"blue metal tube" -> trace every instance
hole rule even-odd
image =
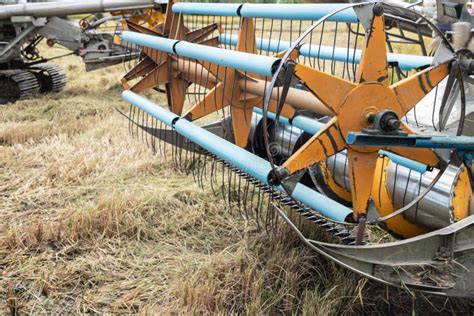
[[[343,3],[335,4],[323,3],[325,4],[261,4],[245,3],[240,10],[241,17],[277,19],[288,20],[318,20],[322,18],[326,15],[340,9],[348,7],[348,5]],[[330,17],[328,20],[349,23],[357,23],[358,19],[353,9],[349,8]]]
[[[387,151],[383,150],[379,150],[379,154],[387,157],[393,162],[400,165],[423,174],[429,169],[427,165],[417,162]]]
[[[130,91],[123,91],[123,99],[138,107],[155,118],[174,128],[180,134],[199,145],[203,148],[225,160],[259,180],[263,183],[270,185],[268,181],[268,176],[271,170],[271,166],[269,162],[239,147],[184,119],[180,119],[177,115],[170,113],[169,111]],[[295,188],[292,195],[296,200],[300,201],[309,207],[334,220],[339,221],[345,221],[348,216],[352,214],[352,210],[309,188],[304,185],[299,183]],[[282,186],[274,186],[274,188],[282,192],[285,192]]]
[[[305,131],[312,135],[315,134],[325,126],[326,125],[314,119],[309,118],[301,115],[297,115],[291,120],[291,124],[296,127],[300,128],[300,129]]]
[[[343,3],[335,4],[255,4],[249,3],[239,4],[217,3],[190,3],[182,2],[174,4],[172,9],[174,13],[220,16],[238,16],[252,18],[261,18],[291,20],[317,20],[332,12],[349,6]],[[329,18],[330,21],[335,21],[347,23],[357,23],[358,21],[356,14],[352,8],[340,12]]]
[[[279,118],[279,122],[283,124],[292,125],[299,128],[298,126],[291,124],[290,120],[288,118],[281,116]],[[267,112],[267,117],[272,120],[275,120],[276,116],[276,114],[272,112]],[[255,107],[253,111],[253,112],[258,114],[263,115],[263,110],[260,108]],[[301,127],[300,129],[302,129]]]
[[[279,118],[279,123],[291,125],[304,131],[312,135],[318,132],[325,124],[322,123],[314,119],[300,115],[296,115],[293,119],[289,120],[288,118],[281,116]],[[271,112],[267,112],[267,117],[273,120],[276,118],[276,114]],[[258,114],[263,115],[262,109],[258,108],[254,108],[254,112]]]
[[[179,41],[165,38],[152,36],[135,32],[126,31],[121,34],[122,40],[128,42],[133,43],[137,45],[149,47],[154,49],[168,53],[174,53],[173,48]]]
[[[423,139],[421,138],[416,140],[415,147],[434,148],[450,148],[448,149],[454,148],[458,150],[465,150],[474,151],[474,137],[470,136],[434,136],[429,139]]]
[[[170,53],[176,53],[177,55],[209,62],[223,66],[237,69],[264,76],[272,76],[274,70],[278,65],[280,59],[268,56],[259,55],[229,50],[181,41],[172,40],[163,37],[159,37],[131,32],[123,32],[122,39],[128,42],[164,51]]]
[[[300,54],[305,57],[319,58],[325,60],[333,60],[342,62],[359,63],[361,56],[361,50],[357,49],[357,50],[337,47],[303,44],[299,49]],[[404,54],[388,53],[387,56],[388,63],[397,63],[403,71],[407,71],[425,66],[430,66],[434,58],[427,56],[420,56]],[[263,38],[258,38],[256,41],[257,49],[278,53],[292,47],[292,42],[284,41],[271,40]],[[223,44],[237,46],[238,35],[222,34],[219,37],[219,41]]]
[[[189,14],[199,15],[222,16],[238,16],[238,8],[243,5],[239,3],[194,3],[178,2],[173,5],[172,10],[174,13]]]
[[[147,99],[137,94],[127,90],[122,93],[122,98],[129,103],[139,107],[152,116],[159,119],[160,121],[169,126],[172,126],[174,121],[179,120],[179,116],[169,111]]]

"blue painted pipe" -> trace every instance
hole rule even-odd
[[[195,3],[177,2],[172,7],[172,12],[180,14],[198,15],[221,16],[238,16],[238,11],[242,4],[238,3],[201,3],[197,2]]]
[[[177,119],[179,119],[179,116],[171,112],[166,110],[160,106],[145,98],[137,94],[127,90],[122,93],[123,99],[132,104],[141,108],[146,112],[152,116],[158,119],[162,122],[168,126],[172,126]]]
[[[415,147],[426,148],[445,148],[450,149],[463,150],[474,151],[474,137],[470,136],[435,136],[428,138],[422,138],[416,139]]]
[[[266,76],[272,76],[281,59],[268,56],[259,55],[242,52],[223,49],[204,45],[196,44],[184,41],[178,41],[166,38],[126,31],[122,35],[122,40],[139,45],[148,47],[169,53],[174,53],[180,56],[201,60],[223,66],[237,69],[251,73]]]
[[[348,5],[343,3],[335,4],[330,4],[326,3],[322,4],[261,4],[245,3],[240,10],[241,17],[277,19],[288,20],[318,20],[331,13],[337,10],[346,9],[328,18],[329,21],[335,21],[347,23],[357,23],[358,19],[352,7],[347,9]]]
[[[304,131],[312,135],[316,133],[322,128],[326,125],[314,119],[300,115],[295,116],[292,120],[289,119],[280,115],[279,118],[279,122],[283,124],[291,125]],[[267,117],[272,120],[275,120],[276,114],[271,112],[267,112]],[[263,115],[262,109],[258,108],[254,108],[254,112],[258,114]]]
[[[301,129],[301,128],[295,125],[291,124],[291,122],[288,118],[281,116],[279,116],[279,122],[283,124],[292,125],[296,127]],[[276,118],[276,114],[268,111],[267,113],[267,117],[272,120],[275,120]],[[258,114],[263,115],[263,110],[260,108],[255,107],[253,111],[253,112]]]
[[[268,176],[272,169],[269,162],[233,144],[190,122],[151,102],[145,98],[130,91],[124,91],[122,95],[123,99],[144,111],[155,118],[172,127],[180,134],[189,139],[208,151],[225,160],[254,177],[263,183],[270,185],[268,181]],[[352,210],[309,188],[302,184],[298,183],[293,192],[292,197],[324,215],[336,221],[345,221],[348,216],[352,214]],[[282,186],[274,186],[275,189],[281,192],[285,192]]]
[[[301,129],[312,135],[315,134],[325,126],[325,124],[318,121],[301,115],[296,115],[291,121],[292,125]]]
[[[423,174],[430,169],[427,165],[426,165],[409,159],[387,151],[383,150],[379,150],[379,154],[383,156],[387,157],[393,162],[400,165],[410,169],[416,171],[421,174]]]
[[[333,60],[342,62],[359,63],[361,56],[361,50],[357,49],[357,50],[337,47],[313,45],[307,43],[302,45],[299,49],[300,54],[305,57],[317,58],[325,60]],[[404,71],[407,71],[430,65],[432,64],[433,58],[428,56],[420,56],[404,54],[388,53],[387,56],[388,63],[397,63],[400,68]],[[293,43],[286,41],[281,41],[258,38],[256,42],[257,48],[266,51],[278,53],[291,48]],[[219,41],[223,44],[237,46],[238,36],[229,34],[221,34],[219,37]]]
[[[279,19],[286,20],[318,20],[330,13],[343,8],[348,7],[348,5],[343,3],[335,4],[257,4],[248,3],[240,4],[216,3],[191,3],[182,2],[174,4],[172,9],[174,13],[217,16],[232,16],[237,17]],[[328,20],[349,23],[357,23],[358,19],[353,9],[349,8],[330,17]]]

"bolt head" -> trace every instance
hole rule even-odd
[[[373,8],[373,12],[375,16],[380,16],[384,13],[384,9],[382,5],[380,4],[375,4]]]

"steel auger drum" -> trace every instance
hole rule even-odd
[[[473,132],[464,119],[473,110],[471,80],[474,65],[468,43],[459,48],[416,9],[379,3],[335,4],[210,4],[181,2],[168,7],[166,34],[156,34],[138,29],[122,33],[122,41],[136,45],[141,51],[141,57],[123,79],[123,98],[131,104],[129,117],[131,133],[141,135],[156,151],[171,147],[176,164],[192,170],[198,183],[207,177],[213,190],[247,215],[254,211],[258,225],[268,226],[276,223],[277,217],[287,223],[310,248],[346,268],[388,285],[456,297],[474,297],[474,203],[472,199],[474,144]],[[326,232],[322,240],[310,239],[299,228],[297,217],[306,218],[315,230]],[[139,93],[150,90],[167,93],[168,109],[152,102]],[[441,41],[430,55],[427,46],[434,34]]]

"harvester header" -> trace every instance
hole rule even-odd
[[[209,179],[209,188],[248,218],[253,214],[258,227],[270,228],[283,221],[314,251],[350,270],[387,285],[448,296],[474,298],[474,81],[474,43],[471,23],[463,5],[456,7],[462,11],[450,30],[440,29],[433,17],[427,17],[420,6],[379,2],[322,4],[170,3],[166,7],[159,1],[97,0],[99,1],[20,4],[0,7],[0,22],[12,30],[7,41],[0,45],[4,91],[12,92],[7,101],[35,88],[33,79],[39,78],[57,88],[65,85],[57,69],[41,63],[35,46],[45,37],[49,45],[60,44],[75,52],[86,52],[83,57],[89,70],[124,61],[126,73],[121,80],[124,90],[122,97],[131,106],[127,117],[131,134],[142,137],[153,149],[166,155],[165,148],[171,148],[171,158],[177,169],[193,172],[194,179],[203,187],[205,178]],[[81,20],[80,27],[70,28],[72,22],[63,16],[95,12],[114,12],[110,15]],[[113,21],[118,22],[114,34],[97,32],[99,25]],[[164,93],[168,104],[158,104],[151,99],[155,93]],[[301,226],[301,217],[310,222]]]

